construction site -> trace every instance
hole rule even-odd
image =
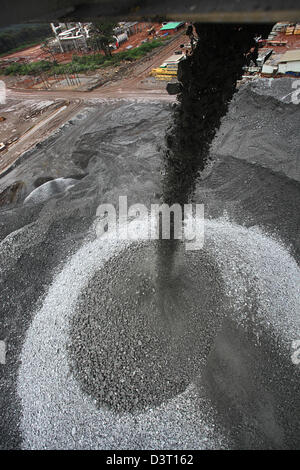
[[[245,71],[252,76],[272,77],[277,78],[289,75],[295,77],[300,75],[300,23],[292,24],[291,23],[278,22],[273,27],[267,38],[256,37],[258,48],[258,54],[255,60],[245,67]]]
[[[1,76],[9,89],[7,96],[6,106],[1,107],[0,148],[0,171],[6,171],[14,162],[20,153],[21,148],[23,152],[33,146],[45,132],[53,131],[53,123],[57,126],[82,106],[85,101],[102,96],[119,96],[121,88],[121,95],[132,94],[166,94],[166,81],[172,81],[176,82],[178,62],[184,58],[183,50],[192,48],[183,28],[184,23],[172,23],[169,31],[168,24],[136,23],[122,23],[122,29],[115,32],[122,34],[125,26],[128,35],[125,42],[119,39],[118,47],[115,51],[131,50],[155,40],[161,36],[165,38],[165,43],[137,61],[123,61],[118,65],[108,65],[98,70],[82,73],[68,73],[52,76],[46,72],[34,77],[26,76]],[[45,59],[45,52],[40,48],[34,47],[2,60],[7,67],[13,59],[21,63],[27,60],[34,63],[41,58]],[[76,51],[80,57],[87,55],[82,51],[78,53],[77,46],[73,45],[73,51],[69,53],[53,52],[55,59],[59,63],[67,63]],[[25,101],[17,99],[22,95],[27,97]],[[45,98],[40,102],[34,101],[41,96]],[[60,29],[68,26],[61,24]]]

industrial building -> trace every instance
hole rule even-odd
[[[89,33],[92,23],[79,23],[59,23],[57,26],[53,23],[51,23],[51,27],[54,33],[55,38],[50,41],[49,45],[55,53],[60,52],[68,52],[74,50],[83,52],[88,50],[87,40],[90,36],[89,37]]]
[[[127,41],[129,37],[130,36],[138,32],[138,22],[119,22],[117,27],[113,28],[114,34],[114,43],[110,45],[115,49],[118,49],[120,45]]]
[[[282,55],[283,54],[279,53],[273,51],[272,55],[270,57],[263,65],[262,70],[261,70],[263,74],[268,75],[272,75],[278,71],[278,64],[280,59]]]
[[[296,50],[292,50],[288,51],[280,57],[278,64],[278,73],[288,74],[289,73],[293,73],[298,74],[298,72],[300,76],[300,49]]]
[[[54,53],[63,52],[63,53],[72,51],[87,52],[88,50],[88,40],[90,37],[90,32],[92,28],[92,23],[82,23],[78,22],[76,23],[60,23],[57,25],[51,22],[51,27],[55,36],[55,38],[51,40],[49,44]],[[114,41],[111,45],[114,49],[118,48],[123,43],[127,41],[129,36],[138,32],[138,22],[120,22],[114,29]]]
[[[268,75],[281,74],[285,74],[295,76],[300,76],[300,49],[296,49],[294,50],[289,50],[283,54],[277,53],[273,53],[271,57],[265,63],[262,68],[262,73]]]
[[[152,69],[151,73],[149,74],[159,80],[170,80],[177,77],[178,66],[179,62],[185,58],[186,57],[181,51],[181,54],[174,54],[166,59],[163,64],[160,65],[160,67]]]
[[[184,27],[185,23],[183,22],[169,22],[164,24],[160,30],[161,32],[166,33],[164,32],[170,33],[174,33],[176,32],[183,27]]]

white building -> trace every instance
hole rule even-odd
[[[264,64],[262,68],[262,73],[264,74],[273,75],[273,74],[278,72],[278,65],[283,54],[281,53],[273,52],[272,54],[267,60]]]
[[[59,23],[56,27],[54,23],[50,23],[56,38],[52,40],[50,44],[54,52],[66,52],[74,50],[83,51],[87,51],[87,40],[89,37],[89,31],[92,23],[82,23],[78,22],[76,23]]]
[[[300,73],[300,49],[296,50],[292,50],[288,51],[281,56],[278,63],[278,72],[284,74],[288,72],[296,72]]]

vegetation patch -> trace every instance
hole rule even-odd
[[[0,56],[19,51],[27,47],[38,44],[46,38],[51,33],[51,29],[49,24],[22,24],[20,25],[15,25],[9,26],[5,28],[0,28]]]
[[[91,71],[104,67],[114,65],[116,66],[126,61],[135,61],[143,57],[154,49],[163,45],[164,41],[160,39],[156,39],[132,49],[115,53],[111,55],[106,55],[98,53],[80,56],[74,54],[71,62],[64,64],[59,64],[55,61],[44,60],[30,63],[14,63],[2,68],[1,71],[4,75],[38,75],[47,72],[47,75],[56,75],[68,73],[77,73]]]

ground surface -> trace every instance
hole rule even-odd
[[[296,128],[296,124],[299,120],[299,111],[297,105],[290,106],[296,89],[292,87],[297,80],[290,78],[282,78],[280,79],[262,79],[254,80],[243,93],[237,94],[233,100],[229,112],[223,121],[222,128],[214,144],[215,151],[222,156],[234,154],[238,158],[272,169],[300,182],[300,163],[299,156],[300,136]],[[245,105],[245,113],[241,110]]]
[[[205,205],[206,223],[204,248],[199,251],[186,251],[184,243],[117,241],[95,235],[97,205],[107,202],[118,205],[119,194],[128,195],[128,203],[159,203],[162,195],[162,176],[167,169],[162,158],[166,128],[173,123],[172,103],[159,99],[166,95],[131,89],[133,99],[105,99],[125,97],[126,87],[107,88],[107,93],[83,103],[78,113],[53,135],[27,153],[17,166],[0,179],[3,191],[16,184],[14,202],[3,197],[0,232],[2,330],[0,336],[6,345],[6,364],[1,364],[1,448],[140,449],[299,448],[299,367],[291,361],[292,342],[300,337],[299,310],[299,213],[300,191],[298,174],[299,154],[295,152],[299,122],[299,106],[286,97],[290,90],[289,81],[259,81],[239,90],[213,144],[210,163],[196,183],[194,201]],[[137,77],[126,83],[136,83]],[[271,123],[267,116],[275,115]]]

